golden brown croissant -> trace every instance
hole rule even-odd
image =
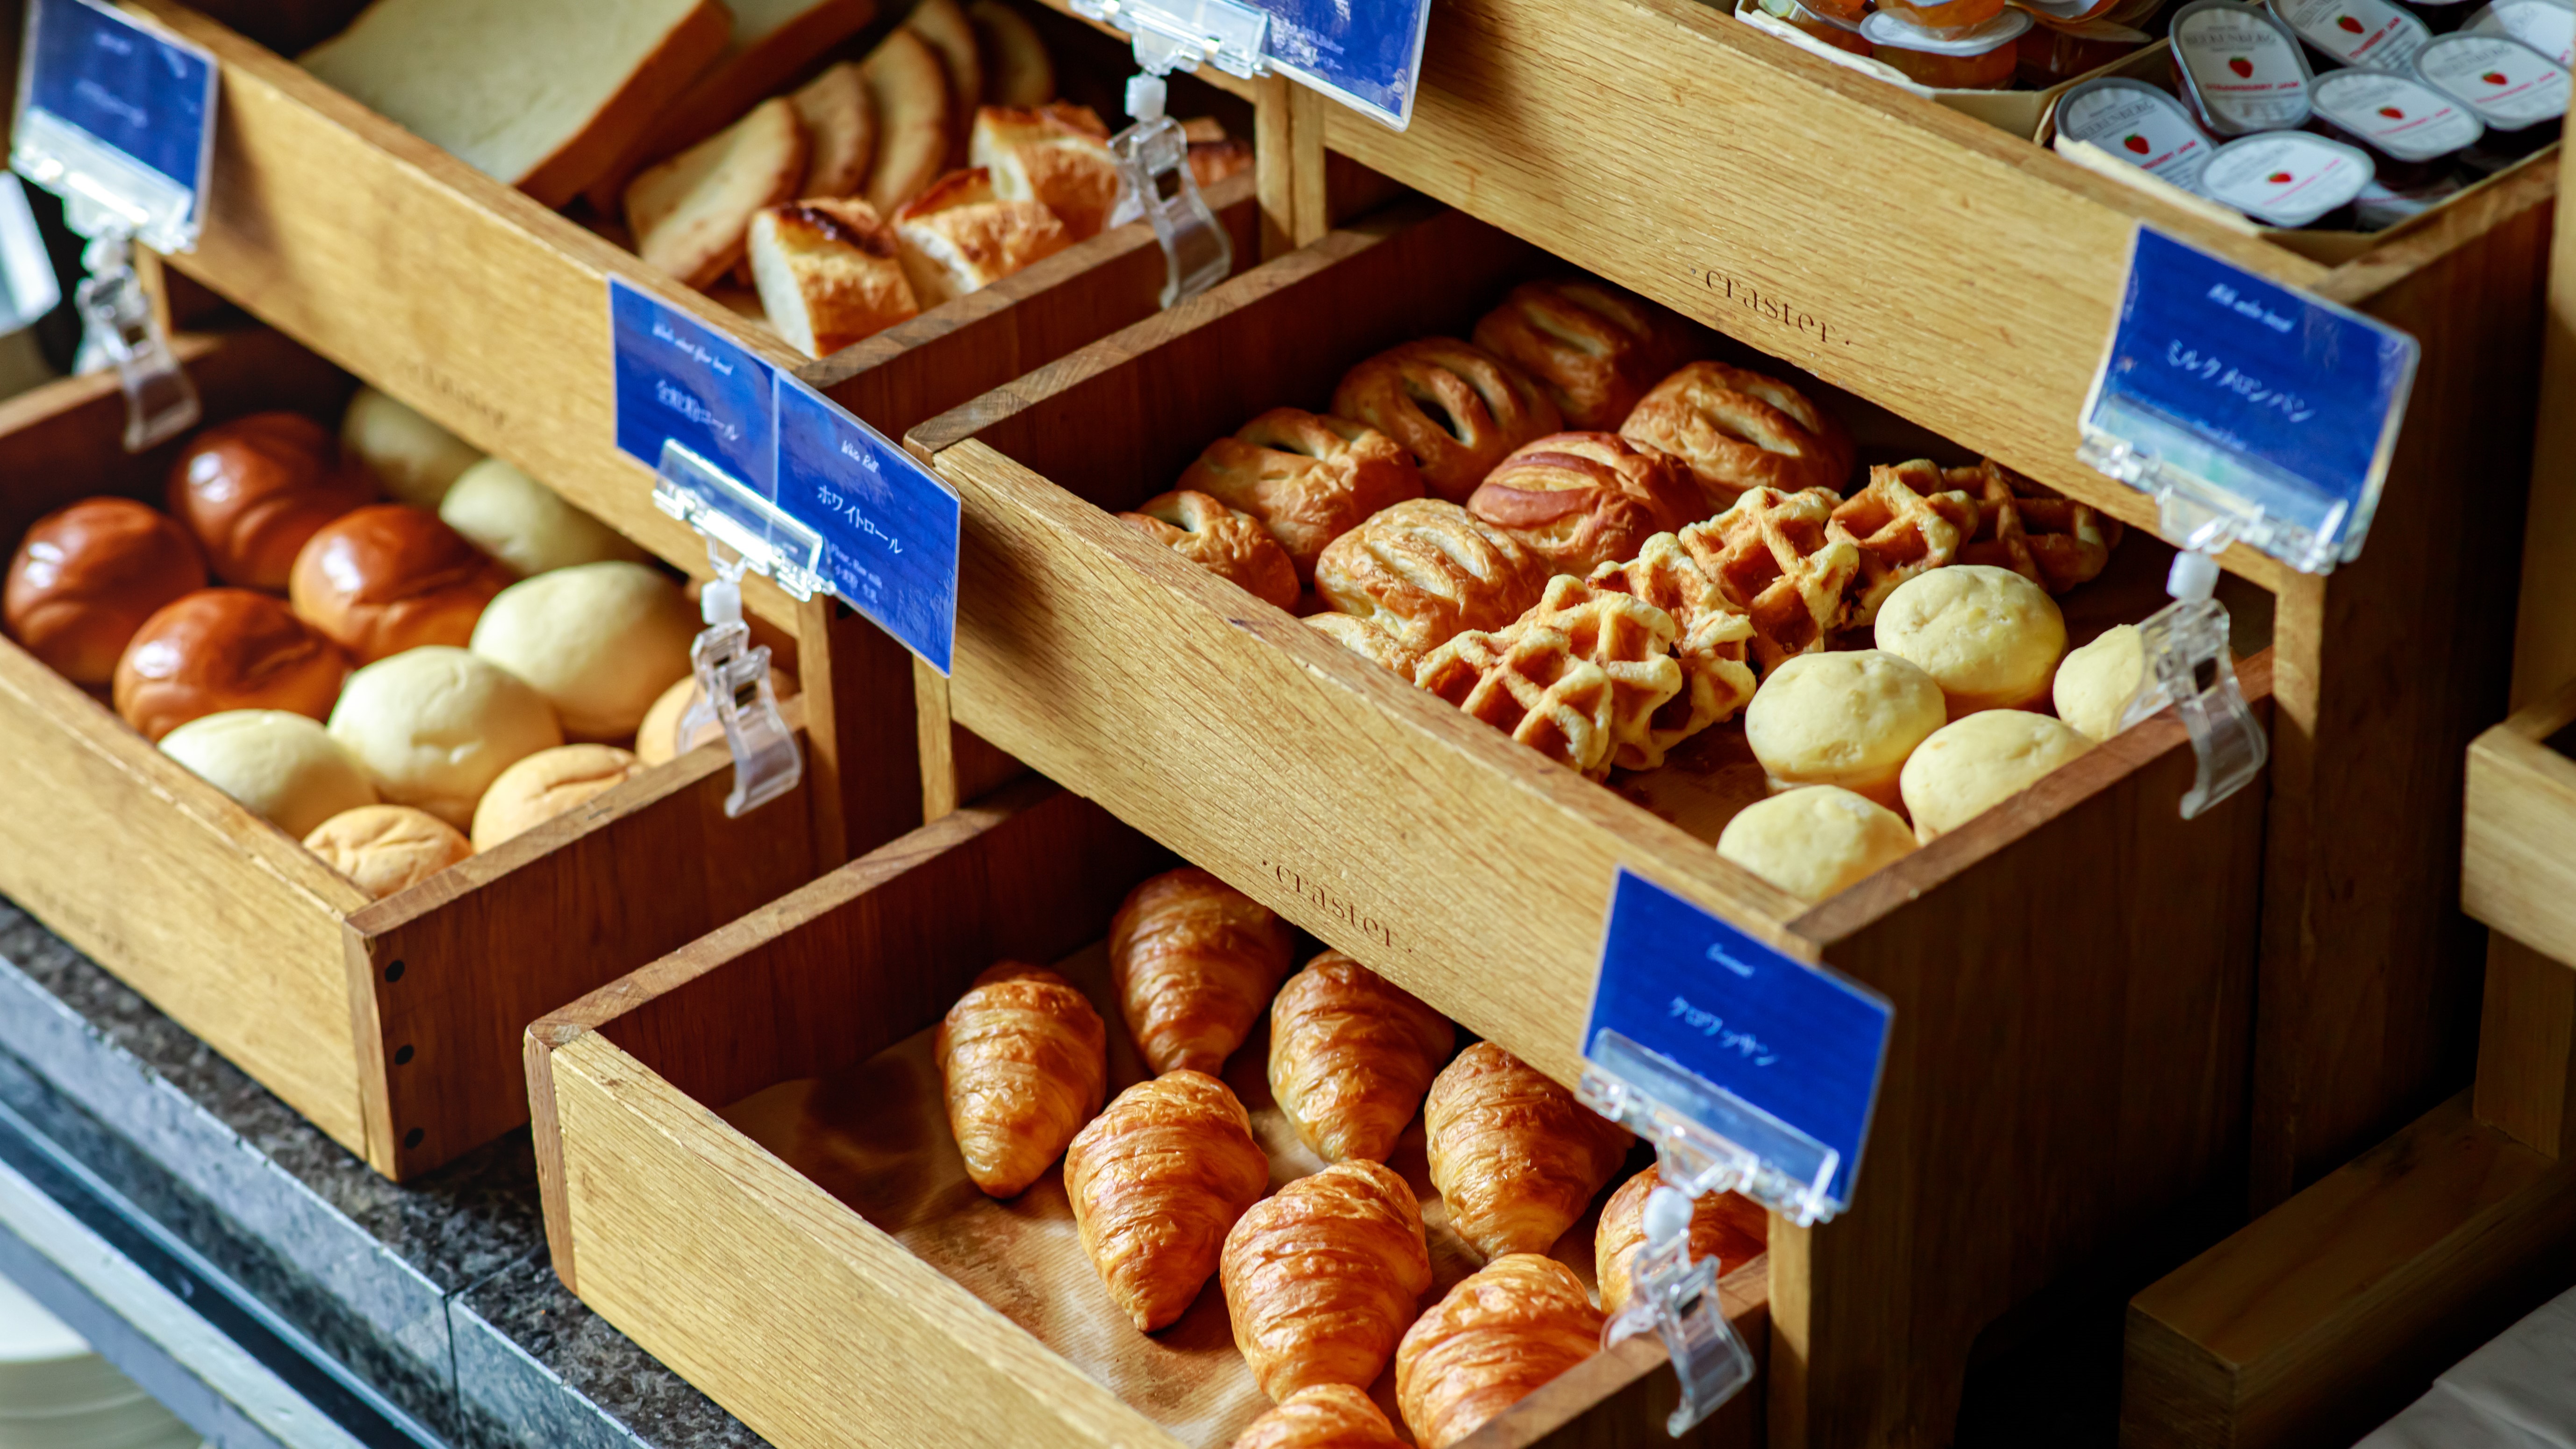
[[[1341,1383],[1365,1387],[1380,1375],[1432,1278],[1419,1205],[1402,1177],[1374,1161],[1345,1162],[1291,1183],[1243,1214],[1225,1239],[1220,1278],[1231,1316],[1235,1341],[1262,1389],[1277,1401],[1310,1384]]]
[[[934,1050],[940,1065],[950,1123],[971,1179],[989,1196],[1015,1196],[1046,1171],[1076,1133],[1101,1107],[1106,1084],[1106,1030],[1087,997],[1054,972],[1006,961],[986,970],[947,1014],[938,1028]]]
[[[1290,966],[1290,929],[1272,911],[1203,870],[1186,867],[1151,878],[1129,894],[1112,923],[1109,948],[1122,1011],[1146,1063],[1157,1074],[1185,1068],[1215,1074],[1247,1035]]]
[[[1385,1161],[1421,1102],[1425,1089],[1455,1046],[1456,1028],[1442,1015],[1337,950],[1317,955],[1281,989],[1272,1004],[1268,1077],[1275,1099],[1302,1140],[1328,1161]]]
[[[1661,1181],[1658,1167],[1650,1166],[1623,1184],[1605,1204],[1596,1233],[1595,1263],[1604,1315],[1615,1315],[1624,1307],[1632,1291],[1633,1256],[1645,1243],[1643,1216],[1646,1198]],[[1766,1251],[1768,1214],[1760,1205],[1735,1192],[1703,1194],[1695,1203],[1689,1233],[1692,1258],[1717,1257],[1723,1271],[1731,1271]]]
[[[1129,1087],[1077,1134],[1066,1153],[1064,1179],[1083,1245],[1113,1299],[1145,1333],[1177,1321],[1217,1269],[1228,1231],[1268,1187],[1269,1163],[1251,1133],[1246,1110],[1222,1082],[1197,1071],[1181,1070]]]
[[[1341,1384],[1319,1384],[1298,1391],[1258,1418],[1233,1442],[1229,1449],[1403,1449],[1389,1421],[1364,1390]]]
[[[1463,1280],[1406,1332],[1396,1355],[1396,1386],[1402,1416],[1423,1449],[1444,1449],[1596,1351],[1604,1319],[1571,1269],[1536,1254],[1511,1254]]]
[[[1581,1214],[1619,1165],[1632,1140],[1630,1133],[1582,1106],[1569,1091],[1490,1042],[1478,1042],[1454,1059],[1432,1083],[1424,1108],[1430,1177],[1449,1207],[1453,1228],[1486,1256],[1545,1252]]]

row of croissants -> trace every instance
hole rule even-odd
[[[1082,1242],[1112,1300],[1147,1334],[1177,1322],[1213,1275],[1221,1281],[1237,1346],[1274,1407],[1236,1441],[1237,1449],[1400,1443],[1367,1391],[1393,1360],[1400,1413],[1419,1445],[1447,1446],[1598,1349],[1603,1322],[1626,1302],[1653,1167],[1630,1179],[1604,1207],[1596,1240],[1601,1307],[1571,1270],[1546,1255],[1624,1164],[1631,1134],[1583,1107],[1568,1090],[1488,1041],[1456,1053],[1457,1029],[1441,1014],[1338,951],[1326,950],[1291,976],[1292,931],[1276,914],[1202,870],[1187,867],[1148,879],[1128,896],[1112,922],[1108,948],[1118,1005],[1151,1077],[1106,1102],[1107,1027],[1084,993],[1051,970],[1006,961],[985,972],[945,1016],[935,1043],[949,1119],[970,1178],[991,1197],[1019,1195],[1058,1160]],[[1269,1011],[1268,1085],[1299,1139],[1331,1165],[1267,1195],[1272,1169],[1243,1104],[1217,1074]],[[1489,1261],[1426,1311],[1416,1312],[1433,1279],[1422,1208],[1405,1178],[1383,1164],[1420,1110],[1430,1175],[1458,1234]],[[1761,1253],[1767,1219],[1745,1199],[1714,1194],[1700,1200],[1692,1229],[1694,1254],[1734,1262]]]

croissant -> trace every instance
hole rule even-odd
[[[1319,1384],[1298,1390],[1252,1423],[1232,1444],[1230,1449],[1403,1449],[1385,1415],[1363,1390],[1342,1384]]]
[[[935,1041],[950,1123],[971,1179],[987,1194],[1001,1199],[1016,1195],[1047,1170],[1081,1126],[1100,1109],[1106,1085],[1106,1029],[1086,996],[1052,971],[1007,961],[985,971],[940,1023]]]
[[[1064,1180],[1083,1245],[1113,1299],[1145,1333],[1176,1322],[1217,1269],[1228,1231],[1268,1187],[1269,1163],[1251,1133],[1247,1113],[1231,1091],[1213,1077],[1182,1069],[1129,1087],[1076,1135],[1066,1153]]]
[[[1151,878],[1129,894],[1112,923],[1109,950],[1123,1013],[1147,1065],[1158,1074],[1186,1068],[1214,1075],[1242,1043],[1290,966],[1291,933],[1277,915],[1204,870],[1184,868]]]
[[[1268,1078],[1275,1098],[1302,1140],[1328,1161],[1385,1161],[1417,1108],[1435,1072],[1455,1047],[1456,1029],[1445,1017],[1337,950],[1320,953],[1282,987],[1272,1004]]]
[[[1578,1217],[1620,1164],[1632,1140],[1630,1133],[1580,1105],[1570,1092],[1491,1042],[1478,1042],[1454,1059],[1431,1084],[1424,1108],[1430,1178],[1448,1205],[1455,1230],[1488,1257],[1546,1251]]]
[[[1402,1417],[1423,1449],[1444,1449],[1596,1351],[1604,1319],[1571,1269],[1533,1253],[1501,1257],[1459,1283],[1406,1332],[1396,1354],[1396,1387]]]
[[[1231,1313],[1235,1341],[1263,1390],[1277,1401],[1311,1384],[1340,1383],[1366,1387],[1380,1374],[1433,1279],[1419,1206],[1404,1179],[1379,1163],[1345,1162],[1291,1183],[1243,1214],[1225,1239],[1220,1281]]]
[[[1624,1307],[1632,1291],[1633,1256],[1645,1243],[1643,1215],[1646,1198],[1661,1181],[1658,1167],[1650,1166],[1624,1183],[1605,1204],[1596,1233],[1595,1258],[1602,1307],[1606,1315],[1615,1315]],[[1708,1193],[1696,1200],[1688,1236],[1693,1259],[1715,1257],[1729,1270],[1766,1251],[1768,1213],[1758,1204],[1736,1193]]]

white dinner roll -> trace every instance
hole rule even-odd
[[[465,835],[441,819],[410,806],[377,804],[333,815],[304,839],[305,846],[374,899],[381,900],[462,861],[474,852]]]
[[[651,706],[637,731],[633,752],[647,766],[666,763],[691,748],[721,738],[721,728],[710,719],[684,748],[678,737],[678,727],[695,693],[696,683],[693,674],[674,682]],[[782,705],[797,694],[799,686],[794,672],[773,665],[770,676],[773,695]]]
[[[320,722],[298,713],[274,710],[229,710],[203,716],[174,729],[160,741],[161,750],[259,816],[299,839],[332,815],[377,801],[377,794],[359,760],[332,737]]]
[[[587,563],[616,560],[642,563],[647,554],[628,540],[507,462],[487,457],[457,478],[437,508],[441,520],[487,553],[524,577]]]
[[[366,767],[382,799],[423,809],[458,829],[468,828],[483,792],[501,772],[524,757],[564,742],[554,712],[541,692],[506,669],[465,649],[425,645],[367,665],[351,675],[332,713],[328,730]]]
[[[1980,710],[2029,707],[2048,697],[2053,674],[2066,645],[2066,628],[2059,608],[2043,587],[2006,568],[1963,565],[1930,570],[1899,585],[1884,601],[1874,628],[1877,648],[1907,658],[1933,676],[1948,697],[1953,718]]]
[[[1920,841],[1928,843],[2024,789],[2091,748],[2093,742],[2064,722],[2052,717],[2019,710],[1989,710],[1965,717],[1942,728],[1916,750],[1902,772],[1902,796]]]
[[[436,510],[452,483],[485,455],[412,408],[370,386],[361,386],[350,402],[341,421],[343,449],[366,466],[391,498],[419,508]]]
[[[2095,742],[2105,741],[2120,730],[2123,714],[2146,680],[2142,636],[2137,626],[2124,624],[2114,627],[2089,643],[2068,653],[2058,668],[2053,686],[2053,701],[2059,717]]]
[[[1777,887],[1810,903],[1828,898],[1918,848],[1912,829],[1892,809],[1847,790],[1828,785],[1795,789],[1745,807],[1727,824],[1718,841],[1717,853]]]
[[[1897,802],[1899,774],[1910,753],[1946,721],[1943,690],[1925,671],[1892,654],[1874,650],[1805,654],[1786,659],[1765,678],[1745,712],[1745,739],[1771,779],[1778,785],[1835,785],[1890,806]]]
[[[486,851],[625,782],[648,768],[627,750],[600,744],[573,744],[538,752],[518,761],[496,778],[476,808],[470,842],[476,852]]]
[[[636,563],[613,561],[585,564],[541,574],[505,588],[485,609],[472,635],[472,651],[533,684],[555,708],[567,737],[577,741],[617,742],[632,739],[655,698],[690,670],[690,648],[700,623],[678,586],[652,569]]]

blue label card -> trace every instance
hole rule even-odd
[[[1356,5],[1348,0],[1255,0],[1271,16],[1267,52],[1273,67],[1401,131],[1409,124],[1425,46],[1430,0],[1378,0]]]
[[[761,497],[774,497],[773,368],[738,343],[615,276],[610,277],[610,297],[616,443],[620,450],[658,470],[666,442],[675,441]]]
[[[102,169],[91,157],[65,154],[83,149],[66,143],[58,128],[69,128],[142,175],[92,175],[88,179],[122,193],[145,192],[128,198],[150,212],[165,210],[164,198],[176,198],[177,221],[192,239],[211,165],[218,66],[204,48],[155,29],[94,0],[31,0],[21,90],[20,153],[33,150],[86,171]],[[59,178],[22,163],[41,183],[59,188]]]
[[[960,512],[958,495],[899,446],[800,381],[783,376],[777,392],[777,474],[779,507],[822,535],[824,575],[833,590],[945,676],[951,669],[955,628]]]
[[[1873,993],[1826,970],[1797,961],[1622,867],[1616,878],[1598,979],[1584,1038],[1588,1057],[1605,1031],[1616,1032],[1684,1069],[1702,1082],[1840,1155],[1827,1195],[1848,1204],[1873,1108],[1892,1021],[1892,1007]],[[1726,1121],[1703,1121],[1714,1130],[1727,1131]]]

